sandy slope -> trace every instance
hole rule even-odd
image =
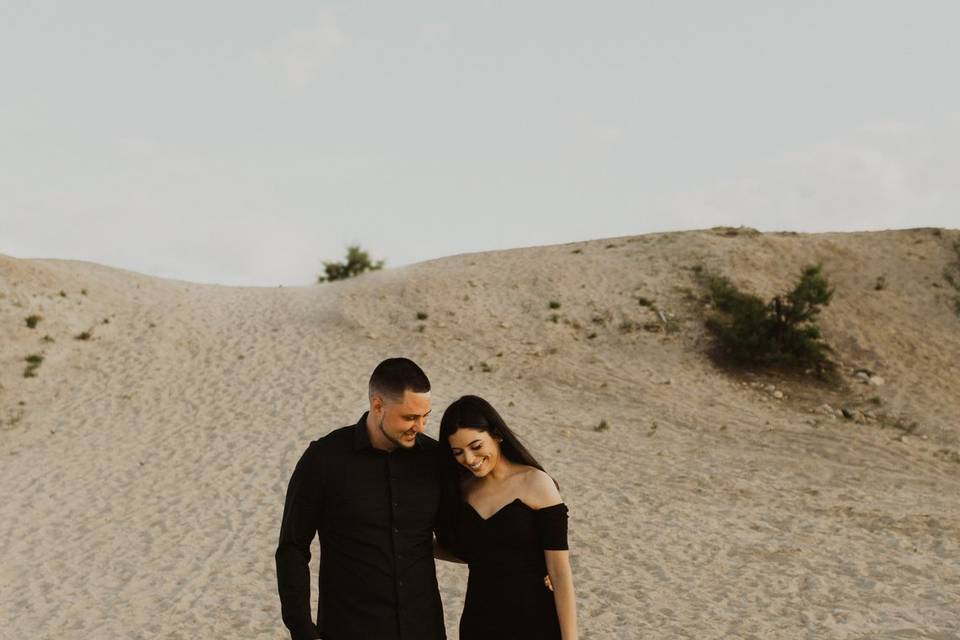
[[[112,638],[284,637],[275,592],[273,554],[286,480],[308,441],[356,419],[364,409],[366,377],[380,358],[403,354],[418,360],[432,377],[437,414],[461,393],[481,393],[498,406],[560,483],[571,512],[571,543],[584,638],[960,638],[960,324],[944,274],[960,232],[919,231],[806,235],[713,231],[661,234],[453,257],[328,285],[273,289],[225,288],[161,280],[86,263],[0,258],[0,638],[69,637]],[[802,381],[724,375],[709,362],[691,266],[703,264],[766,296],[789,286],[802,265],[821,260],[837,292],[821,323],[848,375],[845,391],[828,391]],[[441,563],[440,576],[451,639],[462,602],[465,570]],[[823,403],[873,414],[857,423],[818,410]],[[46,356],[35,378],[23,378],[24,358],[35,352]],[[866,368],[886,381],[881,387],[853,379],[854,368]],[[655,311],[636,302],[645,296],[667,315],[669,332]],[[44,316],[35,330],[25,327],[25,316]],[[605,433],[593,430],[602,418],[611,426]],[[72,338],[92,329],[92,341]],[[768,383],[786,395],[774,399]]]

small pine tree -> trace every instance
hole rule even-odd
[[[385,263],[383,260],[372,262],[367,252],[362,250],[359,246],[354,245],[347,248],[346,262],[323,262],[325,274],[318,276],[318,283],[341,280],[356,276],[367,271],[374,271],[382,269]]]
[[[793,290],[783,295],[776,295],[768,304],[757,296],[739,291],[726,277],[714,275],[703,276],[709,297],[716,311],[707,318],[706,325],[715,334],[720,352],[736,362],[773,365],[815,367],[821,374],[832,368],[828,357],[829,347],[823,340],[816,320],[823,306],[828,305],[833,293],[822,271],[822,266],[806,266]]]

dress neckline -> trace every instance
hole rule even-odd
[[[490,520],[515,503],[519,503],[528,509],[533,510],[530,506],[525,504],[519,497],[503,505],[486,518],[484,518],[474,506],[468,501],[464,500],[465,503],[476,516],[481,520],[485,522]]]
[[[535,509],[524,502],[518,497],[513,500],[503,505],[486,518],[483,517],[479,512],[468,500],[464,499],[463,501],[469,508],[481,521],[486,522],[492,519],[512,505],[517,503],[529,510],[533,512],[544,511],[555,509],[559,507],[566,507],[565,503],[563,502],[540,509]]]

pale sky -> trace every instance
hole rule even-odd
[[[21,257],[76,258],[170,278],[241,285],[307,284],[353,242],[394,266],[466,252],[722,225],[811,231],[960,226],[960,3],[952,1],[644,1],[274,2],[87,0],[76,2],[0,0],[0,253]]]

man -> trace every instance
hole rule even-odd
[[[355,425],[337,429],[310,444],[296,466],[288,487],[276,559],[278,584],[283,620],[294,640],[355,640],[440,640],[446,637],[433,555],[433,534],[440,497],[436,442],[423,433],[431,407],[429,380],[419,366],[406,358],[392,358],[379,363],[369,381],[369,408]],[[319,602],[315,625],[310,616],[310,544],[317,533],[320,541]]]

